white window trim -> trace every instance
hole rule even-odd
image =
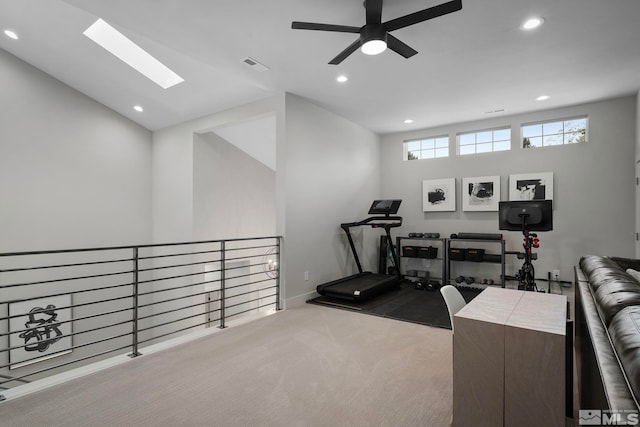
[[[451,138],[449,134],[440,134],[442,135],[420,137],[403,140],[403,161],[409,161],[408,156],[409,151],[408,146],[409,143],[419,141],[427,140],[431,139],[436,140],[440,138],[447,138],[448,151],[447,156],[443,157],[436,157],[429,159],[415,159],[418,160],[433,160],[448,157],[450,157],[451,149]]]
[[[589,141],[589,116],[585,114],[581,115],[567,117],[544,120],[522,123],[520,124],[519,135],[519,140],[518,144],[520,149],[527,150],[523,146],[523,127],[527,126],[538,125],[543,125],[549,123],[555,123],[568,121],[573,120],[581,119],[585,119],[586,123],[585,136],[585,143]],[[531,148],[540,149],[562,146],[579,145],[577,144],[566,144],[562,143],[564,144],[541,146],[542,147],[533,147]]]
[[[511,151],[512,146],[513,132],[511,125],[501,126],[488,128],[469,131],[465,131],[456,133],[456,156],[468,156],[488,154],[507,151]],[[509,150],[504,150],[494,151],[479,153],[478,152],[470,154],[460,154],[460,136],[470,134],[476,134],[489,131],[496,132],[494,131],[509,130],[510,132],[509,146],[510,146]],[[492,139],[491,144],[495,143],[495,140]],[[477,148],[477,141],[475,145]]]

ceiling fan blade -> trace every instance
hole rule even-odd
[[[361,32],[359,27],[337,25],[305,22],[293,21],[291,27],[293,29],[313,30],[328,31],[336,32],[357,33]]]
[[[409,46],[390,34],[387,34],[387,47],[392,50],[399,54],[405,58],[408,58],[418,53],[418,52]]]
[[[386,31],[391,31],[406,27],[414,24],[445,15],[462,9],[462,0],[453,0],[448,2],[401,17],[388,21],[383,24]]]
[[[366,18],[366,24],[381,24],[382,8],[382,0],[365,0]]]
[[[328,63],[332,65],[337,65],[339,64],[345,59],[359,48],[361,44],[360,39],[357,39],[357,40],[345,49]]]

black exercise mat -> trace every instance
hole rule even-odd
[[[444,328],[451,329],[448,311],[443,298],[439,291],[416,290],[411,282],[403,282],[398,289],[390,291],[363,302],[356,302],[323,296],[317,297],[308,301],[310,303],[345,309],[394,319]],[[470,301],[482,291],[482,289],[470,288],[458,288],[466,301]]]

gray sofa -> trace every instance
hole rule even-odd
[[[628,269],[640,271],[640,260],[615,257],[591,256],[583,256],[575,270],[575,344],[580,408],[617,411],[638,411],[640,394],[640,282],[629,273]]]

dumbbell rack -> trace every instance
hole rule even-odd
[[[445,238],[425,237],[411,237],[401,236],[396,238],[396,243],[400,256],[401,272],[404,272],[403,277],[410,281],[436,280],[441,284],[445,283],[446,261]],[[438,253],[436,257],[431,259],[425,258],[403,256],[403,241],[412,241],[412,244],[418,247],[433,246],[438,249]],[[418,271],[418,275],[412,276],[406,274],[408,269],[405,267],[411,262],[418,263],[418,260],[424,260],[421,262],[433,265],[428,268],[424,267]]]
[[[505,288],[505,240],[483,239],[457,239],[445,239],[445,253],[444,255],[446,260],[445,265],[445,283],[454,285],[458,285],[451,276],[451,262],[465,262],[488,263],[500,264],[501,270],[500,281],[493,284]],[[452,243],[457,243],[460,242],[464,242],[466,246],[470,246],[469,243],[495,244],[499,245],[499,254],[493,254],[496,255],[500,255],[499,261],[484,261],[452,260],[449,255]],[[464,285],[473,286],[483,286],[479,283],[466,284],[463,281]],[[454,248],[459,248],[459,246],[455,244]]]

